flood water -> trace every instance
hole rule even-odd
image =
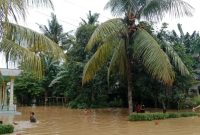
[[[200,135],[200,118],[198,117],[181,118],[155,121],[145,122],[129,122],[127,119],[127,111],[123,109],[101,109],[93,110],[86,112],[83,110],[77,110],[67,109],[63,107],[37,107],[33,108],[29,107],[22,107],[17,110],[23,114],[14,117],[12,120],[18,124],[15,127],[15,131],[12,135],[20,134],[23,135]],[[30,111],[34,111],[38,120],[36,124],[29,123],[29,117]],[[0,118],[8,121],[12,121],[5,117],[10,117],[9,115]]]

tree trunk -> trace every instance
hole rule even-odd
[[[158,108],[158,106],[157,99],[154,99],[154,108]]]
[[[128,29],[128,33],[125,40],[125,46],[126,56],[126,60],[127,76],[128,92],[128,99],[129,113],[130,115],[133,111],[133,96],[132,98],[133,87],[132,80],[133,82],[132,76],[132,72],[131,67],[132,69],[131,62],[133,55],[130,50],[131,50],[133,49],[129,48],[130,43],[129,39],[131,39],[136,30],[137,30],[135,22],[136,18],[136,17],[133,12],[128,12],[128,23],[127,21]]]
[[[128,101],[129,113],[130,115],[133,111],[133,102],[132,99],[133,101],[132,96],[132,91],[133,89],[132,80],[131,67],[130,62],[131,61],[127,60],[127,77],[128,91]]]
[[[126,64],[127,72],[126,70],[127,75],[127,79],[128,91],[128,103],[129,113],[130,115],[133,111],[133,104],[132,93],[133,89],[132,80],[131,63],[131,59],[130,59],[131,57],[128,50],[129,41],[129,37],[127,37],[126,41],[125,39],[125,44],[126,58]]]
[[[93,90],[92,89],[91,97],[91,101],[94,102],[95,100],[95,94]]]
[[[163,113],[166,113],[166,108],[165,101],[163,99],[162,101]]]
[[[44,94],[45,102],[45,107],[47,104],[48,98],[48,94],[46,89]]]
[[[9,55],[8,52],[5,56],[6,66],[7,70],[9,67],[9,63],[8,65],[9,59]]]

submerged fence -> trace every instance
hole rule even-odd
[[[66,97],[51,97],[41,98],[42,97],[31,100],[33,101],[28,100],[30,101],[25,100],[27,101],[22,101],[17,103],[18,106],[25,106],[29,105],[28,106],[32,105],[47,106],[62,106],[60,105],[65,106],[68,102],[68,101]]]

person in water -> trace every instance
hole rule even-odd
[[[145,106],[143,104],[141,107],[141,111],[139,112],[144,113],[145,113]]]
[[[139,113],[141,112],[141,105],[139,104],[137,104],[135,110],[138,114]]]
[[[33,112],[31,112],[30,117],[30,122],[35,123],[36,121],[35,113]]]

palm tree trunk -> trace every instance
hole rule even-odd
[[[127,74],[127,78],[128,92],[128,103],[129,113],[130,115],[133,111],[133,102],[132,93],[133,89],[132,80],[131,63],[131,60],[128,52],[129,38],[128,36],[126,40],[125,39],[125,44],[126,58],[126,62]]]
[[[5,55],[6,65],[7,70],[8,68],[9,56],[7,52]]]
[[[44,103],[46,107],[48,100],[48,94],[46,89],[44,95],[45,101]]]
[[[133,111],[133,102],[132,99],[133,101],[132,94],[133,88],[132,81],[131,66],[130,62],[131,61],[127,60],[127,76],[128,90],[128,101],[129,113],[130,115]]]

